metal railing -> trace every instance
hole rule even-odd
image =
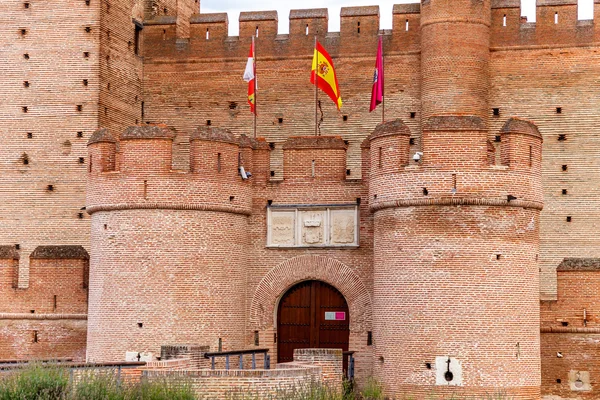
[[[225,358],[225,369],[228,370],[230,369],[230,356],[239,356],[239,370],[244,369],[244,355],[251,355],[252,359],[251,369],[256,369],[256,354],[264,354],[264,369],[270,369],[270,355],[268,354],[269,350],[267,349],[251,349],[249,350],[230,351],[220,352],[212,352],[204,354],[204,358],[211,359],[211,369],[214,370],[215,368],[215,359],[223,357]]]

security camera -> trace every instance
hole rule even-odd
[[[420,161],[422,156],[423,156],[423,153],[421,152],[416,152],[413,157],[413,159],[415,162],[419,162]]]

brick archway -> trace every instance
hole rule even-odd
[[[327,283],[338,289],[343,295],[348,303],[350,316],[350,332],[365,332],[371,330],[372,316],[372,304],[370,295],[360,278],[348,266],[337,260],[331,258],[319,256],[300,256],[285,261],[275,267],[266,274],[257,287],[252,300],[250,311],[250,325],[253,330],[263,330],[273,327],[276,307],[281,296],[292,286],[302,281],[309,280],[319,280]]]

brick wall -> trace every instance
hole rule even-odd
[[[98,126],[98,97],[101,84],[98,70],[100,38],[100,0],[65,1],[55,4],[44,2],[11,0],[3,3],[3,11],[0,17],[0,45],[2,49],[0,85],[3,89],[0,95],[0,136],[2,160],[0,164],[0,190],[2,197],[0,245],[20,245],[19,287],[28,288],[29,254],[39,245],[89,245],[89,219],[80,209],[85,203],[86,140]]]
[[[67,358],[82,362],[85,358],[85,348],[87,325],[87,304],[88,254],[81,246],[41,246],[32,251],[29,271],[30,283],[28,289],[16,288],[17,262],[13,259],[19,255],[13,247],[0,249],[0,334],[0,360],[15,360]]]
[[[96,261],[108,266],[98,273],[92,301],[107,301],[95,310],[99,322],[118,298],[130,299],[121,315],[122,340],[97,341],[96,355],[117,342],[112,358],[120,359],[130,342],[139,350],[156,349],[165,342],[154,328],[165,321],[148,316],[165,288],[152,281],[156,276],[172,281],[169,297],[178,301],[192,288],[202,287],[199,296],[223,295],[222,318],[236,320],[228,326],[203,326],[211,346],[232,331],[230,347],[253,344],[253,330],[258,330],[261,343],[273,342],[273,317],[254,314],[253,304],[272,306],[287,287],[262,295],[265,284],[279,279],[290,284],[308,278],[334,282],[341,270],[361,283],[359,293],[373,294],[373,219],[369,209],[376,193],[380,203],[393,200],[398,186],[408,188],[408,202],[423,197],[423,186],[436,197],[456,186],[480,190],[492,197],[516,196],[515,205],[540,208],[542,186],[520,168],[529,163],[527,150],[510,153],[510,139],[502,130],[509,116],[520,116],[536,122],[544,139],[542,162],[535,146],[532,166],[541,162],[544,210],[540,221],[541,292],[544,299],[556,299],[555,267],[566,257],[596,257],[597,241],[593,223],[597,208],[594,188],[597,160],[597,63],[595,49],[600,32],[591,22],[576,21],[576,4],[570,0],[539,2],[537,23],[521,23],[518,1],[494,0],[474,29],[456,28],[449,57],[462,61],[452,66],[459,79],[445,79],[434,60],[444,49],[431,18],[449,18],[465,10],[439,0],[431,0],[428,10],[417,5],[395,5],[392,30],[383,31],[386,56],[386,118],[403,118],[413,140],[390,158],[405,162],[416,150],[427,150],[422,163],[448,170],[448,174],[422,173],[414,166],[403,178],[381,179],[369,196],[363,177],[360,145],[380,120],[379,112],[367,114],[379,17],[377,7],[344,8],[340,33],[325,33],[326,14],[321,10],[293,11],[289,35],[277,35],[277,15],[272,12],[244,13],[240,19],[240,37],[228,37],[226,15],[189,15],[197,10],[197,2],[100,2],[92,0],[52,6],[11,1],[0,19],[5,56],[0,62],[6,72],[0,79],[5,90],[0,111],[2,154],[0,189],[5,195],[0,218],[7,223],[0,233],[0,245],[21,245],[16,257],[1,261],[2,291],[16,283],[22,290],[30,286],[30,254],[38,245],[88,245],[89,222],[83,213],[85,156],[84,142],[99,125],[108,127],[116,138],[130,125],[144,121],[165,123],[175,137],[163,138],[160,152],[144,151],[158,148],[158,141],[137,140],[134,147],[105,141],[90,150],[106,165],[91,183],[88,205],[99,221],[93,226]],[[361,235],[358,249],[265,249],[267,204],[354,203],[360,201]],[[240,152],[255,176],[251,182],[230,182],[210,175],[190,180],[189,165],[198,174],[198,165],[216,159],[222,148],[227,177],[237,176],[236,146],[204,144],[194,150],[195,128],[209,124],[231,128],[236,138],[242,133],[251,134],[252,119],[246,103],[246,87],[241,80],[250,41],[258,26],[258,71],[260,80],[258,133],[267,140]],[[313,134],[313,89],[308,82],[314,31],[334,59],[345,103],[341,113],[323,96],[321,133],[346,140],[346,162],[340,148],[317,153],[283,149],[289,138]],[[219,278],[220,256],[243,246],[252,249],[253,258],[231,260],[245,272],[234,276],[234,290],[224,293],[206,283]],[[421,114],[475,114],[471,127],[460,139],[422,118]],[[370,321],[352,328],[351,345],[365,352],[357,355],[357,367],[369,372],[371,347],[365,344]],[[451,168],[492,164],[489,149],[494,147],[496,163],[484,176],[468,173],[452,178]],[[124,265],[134,247],[163,253],[150,264],[142,253],[137,260],[143,271]],[[61,286],[57,283],[24,302],[45,309]],[[307,263],[291,261],[325,259],[324,264],[346,266],[320,273]],[[146,15],[139,50],[144,59],[135,54],[136,30],[132,18],[139,21]],[[330,175],[307,176],[313,158],[319,167],[335,166]],[[199,259],[190,248],[215,246],[213,258]],[[74,290],[68,307],[83,309],[82,292]],[[196,197],[217,210],[187,209]],[[480,57],[464,59],[463,50],[481,50]],[[516,216],[488,209],[499,221]],[[58,268],[51,268],[70,285],[75,282]],[[380,222],[384,224],[408,216],[389,215]],[[82,263],[69,261],[64,268],[81,269]],[[367,301],[353,311],[367,315]],[[188,342],[191,332],[182,332],[177,341]],[[147,155],[163,161],[160,170],[150,171],[158,166]],[[101,207],[128,204],[122,211]],[[514,143],[522,149],[526,142],[521,135]],[[292,265],[300,267],[294,273],[281,268]],[[194,272],[195,265],[207,266],[207,270]],[[126,308],[140,299],[133,313]],[[178,210],[163,210],[179,202]],[[267,142],[274,147],[268,159]],[[368,160],[377,161],[373,148]],[[132,171],[127,178],[117,171]],[[446,151],[450,143],[457,152]]]
[[[0,314],[0,360],[44,360],[66,358],[81,362],[85,360],[85,352],[87,323],[85,316],[75,315],[64,315],[56,314],[51,316],[21,315],[8,315]]]
[[[156,363],[149,363],[146,367],[144,373],[147,379],[182,379],[186,382],[191,382],[192,387],[200,398],[215,399],[225,399],[241,397],[272,398],[280,398],[286,394],[299,393],[305,393],[314,385],[321,383],[328,386],[335,391],[340,390],[342,381],[342,355],[340,350],[316,349],[295,350],[293,363],[278,364],[277,369],[267,370],[258,369],[254,370],[181,370],[181,365],[190,360],[178,360]]]
[[[541,341],[542,367],[542,388],[544,393],[562,398],[594,399],[598,397],[597,388],[600,371],[599,365],[595,362],[599,349],[598,345],[600,337],[600,306],[597,295],[600,283],[600,263],[598,259],[584,258],[567,258],[558,266],[558,296],[556,301],[544,301],[541,305],[542,333]]]
[[[588,23],[574,20],[576,5],[572,1],[541,3],[538,7],[538,22],[534,24],[520,22],[520,2],[494,1],[491,10],[489,45],[492,51],[489,60],[489,100],[481,90],[485,85],[463,81],[464,85],[476,88],[465,93],[465,102],[474,104],[469,96],[482,100],[477,111],[484,120],[490,120],[487,138],[493,143],[508,116],[518,116],[535,121],[546,140],[544,147],[543,181],[546,209],[542,214],[542,296],[552,299],[556,294],[554,269],[564,256],[596,256],[593,249],[597,247],[581,215],[593,215],[596,205],[587,192],[593,178],[595,117],[596,66],[595,53],[587,47],[597,42],[598,30]],[[210,120],[213,125],[228,127],[236,134],[251,132],[252,119],[245,102],[246,86],[240,81],[249,45],[249,36],[226,37],[227,18],[200,14],[192,18],[190,42],[185,49],[177,48],[174,26],[157,20],[144,31],[146,43],[153,43],[145,54],[144,93],[148,121],[163,122],[177,129],[175,161],[178,167],[185,168],[188,136],[195,127]],[[307,38],[305,27],[321,27],[327,15],[319,10],[292,11],[289,35],[264,35],[257,40],[258,70],[260,77],[258,133],[275,145],[270,169],[275,173],[274,179],[282,179],[283,159],[281,146],[289,136],[312,134],[314,130],[313,89],[307,81],[313,42],[312,32]],[[347,167],[353,177],[360,177],[360,144],[380,120],[379,112],[367,114],[376,39],[368,27],[375,26],[379,15],[365,7],[344,11],[342,32],[338,35],[319,30],[319,39],[333,57],[338,72],[344,105],[340,115],[326,98],[323,103],[325,118],[320,131],[324,134],[339,134],[349,142]],[[401,117],[411,129],[413,140],[411,155],[421,147],[421,75],[420,32],[421,14],[419,5],[395,5],[393,30],[383,32],[386,57],[386,113],[390,119]],[[282,82],[294,96],[282,95]],[[477,37],[471,29],[458,37]],[[558,134],[567,133],[567,140],[558,142]],[[261,15],[262,23],[275,16]],[[500,117],[493,116],[493,108],[499,108]],[[572,216],[573,224],[566,224],[566,216]],[[558,25],[553,22],[556,11],[559,15]],[[587,152],[581,157],[571,156],[582,151]],[[562,108],[562,114],[555,113],[557,106]],[[427,73],[426,77],[434,78],[437,74]],[[198,89],[210,87],[206,94]],[[364,29],[358,33],[358,21]],[[562,171],[562,165],[568,165],[568,171]],[[503,26],[504,14],[508,22]]]
[[[142,117],[141,81],[143,38],[140,30],[136,36],[136,25],[133,20],[140,24],[144,21],[139,6],[135,7],[139,1],[127,0],[102,2],[99,8],[100,16],[100,53],[98,58],[100,87],[98,102],[98,126],[121,130],[126,127],[140,122]],[[153,2],[145,0],[145,4]]]

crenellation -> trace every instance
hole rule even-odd
[[[531,170],[541,171],[541,161],[543,139],[538,128],[534,123],[520,118],[511,118],[506,122],[501,131],[501,143],[500,147],[501,153],[501,164],[509,167],[510,170],[533,171]]]
[[[14,245],[1,245],[0,248],[0,259],[3,260],[17,260],[20,258],[19,254]]]
[[[396,120],[378,125],[374,131],[368,138],[371,158],[369,164],[372,168],[369,172],[370,180],[382,175],[398,173],[404,169],[409,163],[409,152],[410,146],[409,141],[411,134],[410,130],[401,119]]]
[[[163,173],[171,171],[172,167],[172,144],[175,134],[165,126],[151,125],[145,126],[138,126],[127,128],[120,136],[120,160],[119,167],[122,172],[137,172],[142,174]]]
[[[255,36],[261,41],[265,38],[272,40],[278,33],[278,16],[277,11],[256,11],[254,12],[241,12],[239,18],[239,34],[240,38],[247,38]]]
[[[421,17],[420,10],[420,4],[404,4],[402,5],[395,5],[392,22],[392,28],[390,38],[386,40],[386,48],[395,51],[420,51],[420,21]]]
[[[300,137],[291,136],[283,145],[284,181],[288,183],[293,182],[298,183],[304,181],[346,181],[346,156],[347,146],[341,137],[337,136],[322,136]]]
[[[366,37],[375,37],[379,34],[380,26],[380,21],[379,6],[370,6],[366,7],[342,7],[340,15],[340,34],[342,39],[342,43],[349,41],[362,40]]]
[[[322,35],[328,31],[328,12],[326,8],[314,9],[292,10],[290,11],[289,20],[289,28],[290,36],[295,37],[301,37],[302,35],[312,37],[315,35]]]
[[[239,45],[255,35],[258,26],[261,57],[288,57],[309,51],[312,45],[315,33],[332,48],[330,54],[365,54],[364,45],[352,45],[358,40],[366,46],[382,33],[379,27],[379,6],[362,7],[344,7],[340,14],[340,32],[328,32],[328,9],[308,9],[290,10],[290,34],[278,34],[278,17],[276,11],[241,12],[239,21],[240,27],[239,36],[233,37],[228,36],[228,22],[226,13],[204,14],[195,14],[190,17],[190,37],[192,41],[187,47],[176,49],[176,34],[169,26],[178,24],[175,16],[155,16],[145,22],[145,40],[151,46],[145,56],[163,56],[209,58],[219,55],[226,58],[245,57],[247,53],[246,45]],[[490,26],[490,47],[495,48],[553,45],[566,46],[592,44],[600,38],[600,34],[591,20],[581,21],[577,19],[577,3],[573,0],[550,0],[537,3],[537,23],[527,23],[521,15],[520,0],[495,0],[492,4]],[[386,34],[386,52],[420,51],[421,17],[421,3],[409,4],[398,4],[393,7],[393,29]],[[558,13],[558,23],[555,23],[556,13]]]
[[[88,142],[89,155],[88,160],[88,171],[92,173],[97,173],[113,171],[116,169],[117,149],[117,141],[105,127],[96,131],[90,138]]]

